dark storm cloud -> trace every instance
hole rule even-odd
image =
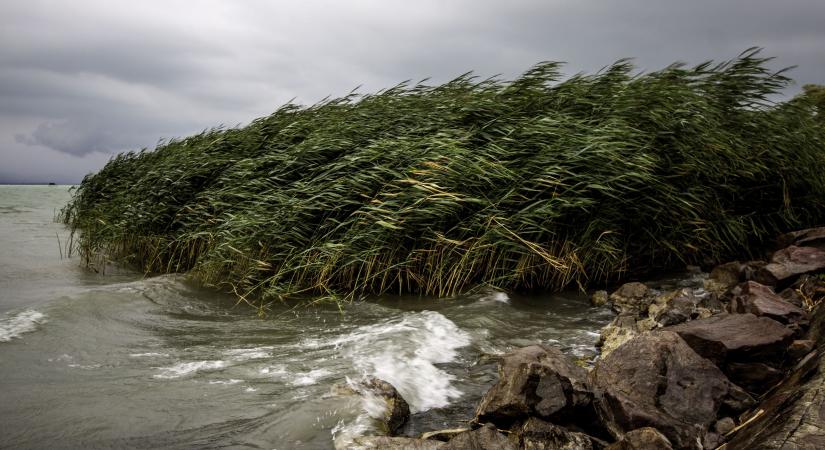
[[[155,145],[159,138],[184,135],[219,124],[234,125],[268,113],[293,97],[304,103],[317,101],[327,95],[343,95],[359,84],[363,93],[390,86],[404,80],[429,77],[439,83],[472,69],[482,77],[499,74],[508,79],[542,60],[567,61],[566,72],[594,71],[622,57],[633,57],[640,70],[654,70],[680,59],[694,64],[707,59],[730,59],[751,45],[765,48],[764,54],[777,56],[774,67],[800,66],[790,74],[800,83],[825,83],[825,2],[818,0],[639,1],[525,0],[430,0],[414,2],[381,0],[275,2],[267,1],[145,1],[141,2],[12,0],[0,3],[0,159],[0,180],[39,176],[51,151],[75,180],[106,161],[102,154]]]

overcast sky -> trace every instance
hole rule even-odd
[[[442,82],[473,69],[478,75],[514,77],[541,60],[566,61],[566,72],[594,71],[622,57],[633,57],[641,70],[655,70],[677,60],[695,63],[709,59],[728,60],[752,45],[763,47],[765,55],[776,56],[775,67],[798,66],[790,75],[798,82],[791,95],[804,83],[825,83],[825,0],[599,0],[433,0],[227,1],[1,0],[0,5],[0,182],[77,182],[87,173],[99,169],[115,152],[154,146],[159,139],[187,135],[218,124],[235,125],[269,113],[292,98],[310,104],[328,95],[342,96],[359,84],[366,93],[406,80],[432,77],[434,82]]]

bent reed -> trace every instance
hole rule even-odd
[[[781,231],[825,223],[825,131],[815,104],[803,96],[784,102],[772,102],[790,82],[783,72],[771,72],[755,48],[730,61],[691,67],[677,63],[657,72],[638,74],[627,60],[620,61],[595,74],[561,77],[559,62],[540,63],[513,81],[479,80],[468,73],[440,86],[405,83],[370,95],[354,94],[305,107],[290,103],[242,128],[219,128],[159,144],[155,150],[118,154],[100,172],[86,176],[62,214],[86,263],[93,266],[108,258],[135,264],[149,273],[190,272],[206,284],[236,293],[239,299],[261,306],[275,298],[352,298],[369,293],[390,292],[450,296],[484,285],[511,290],[552,290],[608,282],[691,263],[710,263],[744,255]]]

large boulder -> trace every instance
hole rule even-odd
[[[445,444],[438,449],[442,450],[518,450],[516,445],[510,440],[502,434],[491,424],[487,424],[478,429],[458,434]]]
[[[531,417],[524,423],[511,430],[511,438],[522,450],[596,450],[601,449],[607,444],[586,434],[572,431],[546,421]]]
[[[742,284],[739,288],[739,293],[732,298],[731,305],[732,312],[745,313],[751,313],[757,316],[764,316],[785,324],[794,323],[799,323],[807,319],[807,315],[804,310],[790,303],[780,296],[775,293],[771,288],[753,281],[749,281]]]
[[[825,270],[825,251],[814,247],[804,247],[790,246],[774,253],[769,263],[758,271],[754,279],[763,284],[774,286],[785,286],[791,283],[800,275]]]
[[[741,389],[731,383],[713,363],[694,352],[677,333],[660,331],[640,335],[626,343],[598,362],[590,374],[593,384],[604,391],[602,419],[612,436],[618,439],[626,433],[638,428],[653,427],[665,435],[675,448],[701,449],[701,443],[709,428],[716,421],[720,409],[741,411],[750,404],[748,397]]]
[[[646,311],[653,299],[648,288],[645,284],[638,282],[630,282],[621,286],[609,296],[612,307],[618,314],[638,314],[641,312]]]
[[[662,434],[654,428],[648,427],[644,427],[629,432],[622,436],[620,440],[608,446],[605,450],[668,450],[672,449],[670,441]]]
[[[752,392],[761,393],[774,385],[784,375],[780,369],[785,359],[785,354],[793,338],[794,332],[774,320],[747,313],[723,315],[697,320],[666,328],[680,335],[695,352],[718,365],[733,382]]]
[[[556,348],[547,346],[534,345],[516,350],[503,356],[499,369],[500,380],[483,397],[476,411],[476,420],[480,423],[493,423],[503,429],[532,416],[562,424],[570,423],[579,424],[595,423],[597,415],[594,403],[598,395],[591,387],[587,377],[587,372]]]
[[[666,328],[666,330],[679,334],[695,352],[721,366],[730,361],[758,361],[775,364],[780,364],[786,349],[793,339],[793,332],[775,320],[748,314],[728,314],[697,320]]]

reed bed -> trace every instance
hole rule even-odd
[[[620,61],[597,73],[562,77],[559,63],[540,63],[515,80],[477,79],[468,73],[442,85],[406,83],[372,94],[353,94],[307,106],[288,104],[242,128],[219,128],[159,144],[156,149],[118,154],[99,172],[86,177],[61,215],[77,236],[79,252],[91,266],[108,257],[134,264],[151,273],[190,272],[203,282],[232,292],[255,305],[286,298],[353,298],[364,294],[392,292],[450,296],[484,285],[510,290],[553,290],[611,282],[687,264],[704,264],[744,255],[780,231],[825,223],[825,132],[817,106],[803,98],[780,102],[772,101],[791,80],[766,68],[767,61],[753,48],[732,61],[691,66],[675,64],[653,73],[637,73],[629,61]]]

